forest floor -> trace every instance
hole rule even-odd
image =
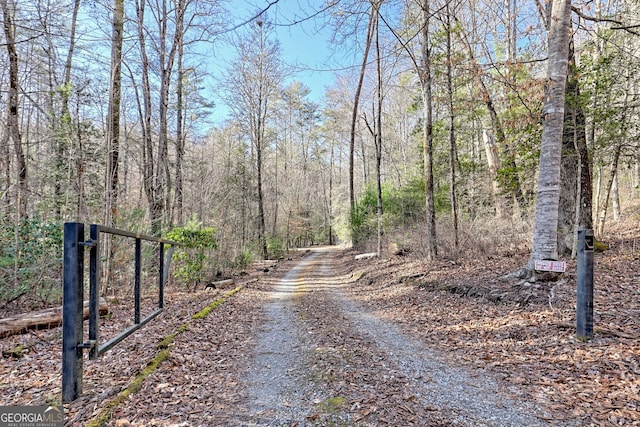
[[[526,255],[446,259],[430,262],[409,257],[355,260],[354,251],[323,247],[297,253],[265,273],[261,272],[236,280],[245,286],[167,293],[165,312],[97,360],[84,360],[83,396],[65,406],[66,425],[153,426],[348,426],[352,425],[489,426],[552,425],[567,426],[640,425],[640,250],[631,240],[612,243],[610,250],[595,255],[595,339],[585,343],[575,339],[575,262],[569,262],[564,277],[558,282],[525,284],[502,278],[525,264]],[[61,330],[57,328],[0,339],[0,406],[60,404],[61,381]],[[111,299],[109,317],[102,320],[101,339],[115,335],[131,315],[130,306]],[[21,344],[29,350],[20,358],[7,351]]]

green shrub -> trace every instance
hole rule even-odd
[[[400,188],[396,189],[387,186],[383,186],[383,207],[385,216],[389,217],[390,225],[397,226],[402,226],[412,223],[425,215],[425,188],[424,179],[417,177],[410,180]]]
[[[375,233],[376,229],[377,201],[377,191],[375,185],[367,185],[364,194],[356,202],[351,214],[350,220],[352,243],[357,244],[367,240],[371,236]]]
[[[182,246],[177,247],[174,257],[177,262],[177,267],[174,275],[184,284],[197,284],[205,280],[206,273],[205,262],[208,258],[209,252],[217,248],[217,240],[215,236],[215,229],[211,227],[202,227],[200,222],[192,219],[183,227],[178,227],[171,230],[166,234],[165,238],[181,244]]]
[[[234,262],[234,266],[238,268],[244,268],[248,266],[253,260],[253,256],[250,250],[245,250],[241,252],[241,253],[237,255]]]
[[[59,303],[62,295],[61,280],[63,237],[63,228],[61,223],[50,223],[36,217],[20,222],[17,226],[13,224],[5,224],[0,227],[0,301],[9,301],[28,292],[33,292],[36,301],[42,304]]]
[[[424,183],[422,179],[416,178],[399,188],[395,188],[385,183],[382,188],[383,226],[388,227],[403,227],[423,217],[425,213],[425,200]],[[377,188],[374,183],[366,186],[365,192],[357,202],[352,213],[350,223],[353,243],[357,244],[365,241],[377,233]]]
[[[267,240],[267,247],[270,258],[277,259],[284,257],[286,251],[284,242],[281,238],[272,237]]]

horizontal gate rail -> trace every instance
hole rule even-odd
[[[164,307],[164,287],[168,278],[170,263],[175,248],[179,243],[165,239],[94,224],[90,225],[89,240],[85,240],[84,223],[64,223],[63,294],[63,355],[62,398],[63,402],[71,402],[82,394],[82,365],[83,349],[89,349],[89,359],[95,359],[113,347],[160,314]],[[100,238],[103,233],[135,239],[135,251],[134,312],[133,325],[124,330],[102,344],[99,341],[99,311],[100,267]],[[157,308],[143,319],[140,314],[142,254],[142,241],[159,243],[158,258],[158,295]],[[90,249],[89,270],[89,334],[87,342],[83,340],[83,312],[82,308],[84,297],[84,248]],[[171,246],[165,258],[165,245]]]

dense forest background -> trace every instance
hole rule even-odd
[[[0,0],[3,28],[0,53],[0,305],[60,303],[62,224],[66,221],[96,223],[157,235],[181,236],[176,229],[215,237],[206,245],[213,260],[205,275],[258,258],[279,257],[292,247],[323,243],[351,243],[369,251],[403,250],[431,258],[473,251],[478,254],[530,250],[543,128],[550,31],[553,23],[550,1],[484,0],[334,0],[321,4],[302,4],[295,18],[278,14],[278,1],[256,3],[256,13],[237,23],[227,19],[236,2],[208,0],[36,0],[29,2]],[[565,96],[558,253],[571,256],[577,226],[591,225],[603,241],[619,221],[640,220],[639,76],[640,5],[634,0],[576,1],[571,6],[571,39]],[[335,79],[320,101],[311,98],[309,88],[296,77],[297,68],[284,61],[274,28],[311,22],[331,34],[336,51],[350,52],[355,66],[335,71]],[[234,53],[227,58],[217,54],[223,49]],[[223,111],[225,120],[213,120]]]

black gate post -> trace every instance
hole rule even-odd
[[[158,270],[159,274],[159,283],[158,281],[159,289],[159,295],[158,308],[164,308],[164,284],[165,284],[164,265],[165,261],[164,256],[164,243],[161,241],[159,244],[159,266]]]
[[[584,229],[578,231],[577,254],[577,302],[576,317],[577,329],[576,334],[578,339],[585,340],[593,338],[593,268],[594,246],[594,235],[592,229]]]
[[[134,324],[140,324],[141,318],[140,312],[141,286],[142,255],[141,240],[138,236],[135,240],[135,267],[134,290]]]
[[[71,402],[82,394],[83,350],[80,345],[83,341],[83,307],[84,293],[83,284],[84,262],[84,223],[64,223],[63,281],[63,333],[62,356],[62,399],[63,403]]]
[[[91,360],[97,359],[98,355],[99,321],[99,294],[100,288],[99,284],[100,274],[100,235],[99,226],[95,224],[91,224],[89,233],[90,241],[89,278],[89,296],[90,306],[89,329],[89,342],[95,344],[90,347],[89,358]]]

